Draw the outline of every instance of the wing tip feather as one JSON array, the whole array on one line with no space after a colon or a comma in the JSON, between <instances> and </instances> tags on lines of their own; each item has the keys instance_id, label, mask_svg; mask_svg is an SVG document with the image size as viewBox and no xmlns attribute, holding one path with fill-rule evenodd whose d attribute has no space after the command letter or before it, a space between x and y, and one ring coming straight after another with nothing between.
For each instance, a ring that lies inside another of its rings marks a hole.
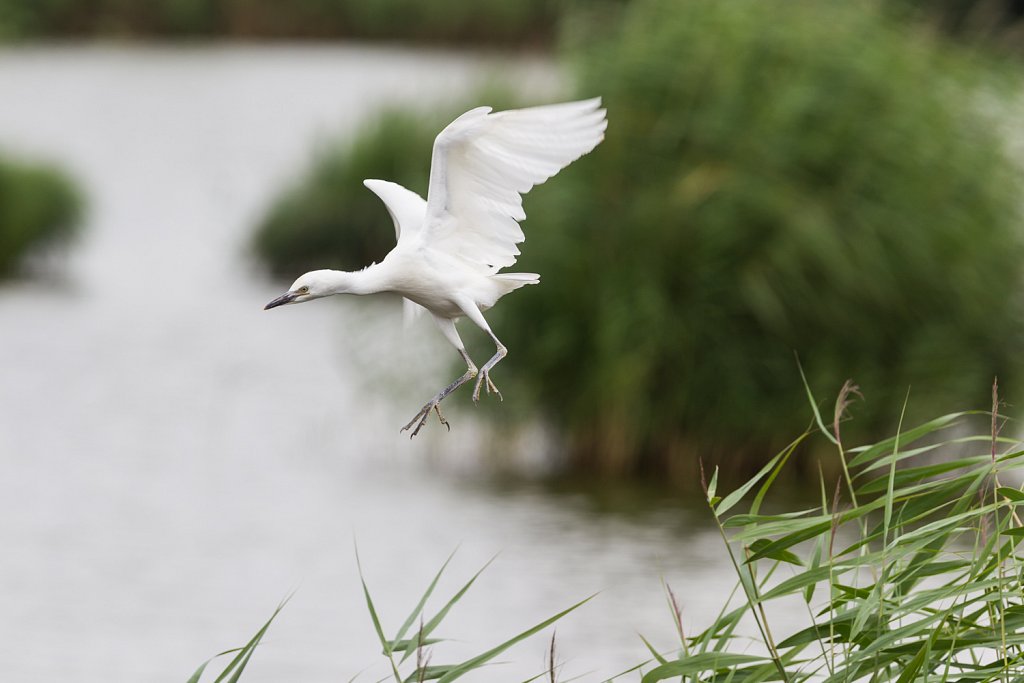
<instances>
[{"instance_id":1,"label":"wing tip feather","mask_svg":"<svg viewBox=\"0 0 1024 683\"><path fill-rule=\"evenodd\" d=\"M466 213L461 217L475 226L469 232L446 230L434 236L460 258L492 272L515 263L520 251L517 245L526 239L519 222L525 218L520 196L550 178L574 161L589 153L604 140L607 127L607 110L602 107L602 96L592 98L493 113L492 107L478 107L465 112L442 130L435 139L428 208L438 220L445 212ZM454 145L463 144L465 153L452 163L462 163L465 177L461 178L448 165L447 155ZM457 187L456 192L475 194L479 201L454 207L447 193ZM477 145L473 141L477 132L493 136ZM488 225L489 234L476 233Z\"/></svg>"}]
</instances>

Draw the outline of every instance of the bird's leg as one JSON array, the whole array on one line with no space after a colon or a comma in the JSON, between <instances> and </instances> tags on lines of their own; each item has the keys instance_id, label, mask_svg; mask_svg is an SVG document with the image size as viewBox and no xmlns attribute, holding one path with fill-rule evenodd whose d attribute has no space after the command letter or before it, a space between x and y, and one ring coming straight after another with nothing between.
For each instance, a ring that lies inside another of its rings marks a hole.
<instances>
[{"instance_id":1,"label":"bird's leg","mask_svg":"<svg viewBox=\"0 0 1024 683\"><path fill-rule=\"evenodd\" d=\"M474 402L478 402L481 388L481 386L485 386L488 394L493 393L497 394L499 400L504 400L501 394L491 379L489 374L491 369L507 355L507 349L491 331L490 335L495 343L497 348L496 353L485 363L481 369L474 388L473 397Z\"/></svg>"},{"instance_id":2,"label":"bird's leg","mask_svg":"<svg viewBox=\"0 0 1024 683\"><path fill-rule=\"evenodd\" d=\"M478 370L466 351L463 345L452 320L435 317L435 320L442 332L456 348L460 355L467 364L467 371L460 377L443 389L429 401L422 408L410 422L401 429L402 433L416 425L410 436L410 439L416 436L425 423L432 410L436 411L439 421L450 430L450 426L443 416L440 409L440 402L450 394L464 384L477 376Z\"/></svg>"},{"instance_id":3,"label":"bird's leg","mask_svg":"<svg viewBox=\"0 0 1024 683\"><path fill-rule=\"evenodd\" d=\"M443 389L429 401L422 408L410 422L401 429L403 432L412 428L415 423L417 425L410 435L410 439L416 436L425 423L431 411L436 411L439 421L450 430L450 426L443 416L440 410L440 402L459 387L477 376L478 370L464 350L460 350L462 356L467 363L467 371L460 377Z\"/></svg>"},{"instance_id":4,"label":"bird's leg","mask_svg":"<svg viewBox=\"0 0 1024 683\"><path fill-rule=\"evenodd\" d=\"M494 393L498 395L499 399L503 400L500 392L489 376L490 370L507 355L507 350L490 328L478 306L472 300L464 299L458 302L458 305L470 320L489 335L496 346L496 352L481 369L475 385L472 397L475 403L479 401L480 391L482 386L486 387L487 393Z\"/></svg>"}]
</instances>

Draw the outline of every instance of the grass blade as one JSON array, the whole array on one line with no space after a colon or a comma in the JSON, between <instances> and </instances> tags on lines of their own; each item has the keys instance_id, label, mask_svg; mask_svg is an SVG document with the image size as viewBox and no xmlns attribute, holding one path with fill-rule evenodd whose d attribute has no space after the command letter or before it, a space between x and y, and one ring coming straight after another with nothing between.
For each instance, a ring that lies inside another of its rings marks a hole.
<instances>
[{"instance_id":1,"label":"grass blade","mask_svg":"<svg viewBox=\"0 0 1024 683\"><path fill-rule=\"evenodd\" d=\"M642 634L638 634L638 635L648 650L652 655L656 661L657 661L661 664L667 664L668 660L656 650L653 646Z\"/></svg>"},{"instance_id":2,"label":"grass blade","mask_svg":"<svg viewBox=\"0 0 1024 683\"><path fill-rule=\"evenodd\" d=\"M594 596L592 595L525 631L509 639L497 646L455 667L440 679L438 683L448 683L473 670L485 664L511 647L556 622L568 614L590 601Z\"/></svg>"},{"instance_id":3,"label":"grass blade","mask_svg":"<svg viewBox=\"0 0 1024 683\"><path fill-rule=\"evenodd\" d=\"M414 609L403 624L395 636L395 640L401 640L409 629L415 622L444 572L447 567L457 552L457 547L447 558L438 571Z\"/></svg>"},{"instance_id":4,"label":"grass blade","mask_svg":"<svg viewBox=\"0 0 1024 683\"><path fill-rule=\"evenodd\" d=\"M763 477L774 470L778 471L796 448L807 436L806 432L773 457L757 474L738 489L727 495L715 506L715 514L721 516L742 499L757 483ZM767 482L770 484L774 476ZM712 491L709 495L714 495Z\"/></svg>"},{"instance_id":5,"label":"grass blade","mask_svg":"<svg viewBox=\"0 0 1024 683\"><path fill-rule=\"evenodd\" d=\"M819 409L807 380L798 356L797 355L796 361L803 385L817 424L820 431L825 437L835 445L839 446L839 443L824 423Z\"/></svg>"},{"instance_id":6,"label":"grass blade","mask_svg":"<svg viewBox=\"0 0 1024 683\"><path fill-rule=\"evenodd\" d=\"M418 637L427 638L440 624L454 605L462 598L471 587L477 579L489 566L496 559L497 555L495 555L486 562L470 579L444 606L433 618L422 627ZM408 656L407 652L402 661Z\"/></svg>"},{"instance_id":7,"label":"grass blade","mask_svg":"<svg viewBox=\"0 0 1024 683\"><path fill-rule=\"evenodd\" d=\"M642 677L642 683L656 683L665 679L711 671L719 672L739 666L748 664L770 662L764 658L751 655L711 652L698 654L675 661L663 664L653 669Z\"/></svg>"},{"instance_id":8,"label":"grass blade","mask_svg":"<svg viewBox=\"0 0 1024 683\"><path fill-rule=\"evenodd\" d=\"M393 657L390 641L385 636L380 620L364 577L357 546L355 546L355 554L358 571L366 603L374 628L382 647L384 653L390 662L393 675L397 683L402 683L402 679L400 675Z\"/></svg>"},{"instance_id":9,"label":"grass blade","mask_svg":"<svg viewBox=\"0 0 1024 683\"><path fill-rule=\"evenodd\" d=\"M216 659L222 656L237 652L242 648L232 648L234 649L227 650L217 654L207 660L199 666L192 676L188 679L186 683L199 683L200 680L208 665Z\"/></svg>"},{"instance_id":10,"label":"grass blade","mask_svg":"<svg viewBox=\"0 0 1024 683\"><path fill-rule=\"evenodd\" d=\"M255 649L259 644L272 623L290 599L290 594L279 604L270 617L244 647L222 653L237 652L237 655L233 659L215 680L215 683L222 683L232 676L231 680L236 681L248 663ZM201 676L204 665L197 673Z\"/></svg>"}]
</instances>

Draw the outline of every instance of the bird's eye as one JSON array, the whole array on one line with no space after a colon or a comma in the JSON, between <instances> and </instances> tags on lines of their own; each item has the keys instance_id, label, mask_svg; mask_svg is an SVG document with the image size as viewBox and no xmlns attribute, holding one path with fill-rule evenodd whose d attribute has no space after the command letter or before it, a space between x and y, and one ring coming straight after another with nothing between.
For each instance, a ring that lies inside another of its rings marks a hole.
<instances>
[{"instance_id":1,"label":"bird's eye","mask_svg":"<svg viewBox=\"0 0 1024 683\"><path fill-rule=\"evenodd\" d=\"M308 286L303 286L299 288L298 292L301 294L306 294L310 291Z\"/></svg>"}]
</instances>

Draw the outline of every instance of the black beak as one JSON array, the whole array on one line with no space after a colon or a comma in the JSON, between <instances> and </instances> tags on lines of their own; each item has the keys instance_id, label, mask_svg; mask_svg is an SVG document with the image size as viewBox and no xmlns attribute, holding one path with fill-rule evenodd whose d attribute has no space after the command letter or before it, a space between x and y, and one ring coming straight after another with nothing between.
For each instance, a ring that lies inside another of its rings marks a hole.
<instances>
[{"instance_id":1,"label":"black beak","mask_svg":"<svg viewBox=\"0 0 1024 683\"><path fill-rule=\"evenodd\" d=\"M267 304L264 308L265 311L273 308L291 303L297 296L297 294L289 292L278 297Z\"/></svg>"}]
</instances>

